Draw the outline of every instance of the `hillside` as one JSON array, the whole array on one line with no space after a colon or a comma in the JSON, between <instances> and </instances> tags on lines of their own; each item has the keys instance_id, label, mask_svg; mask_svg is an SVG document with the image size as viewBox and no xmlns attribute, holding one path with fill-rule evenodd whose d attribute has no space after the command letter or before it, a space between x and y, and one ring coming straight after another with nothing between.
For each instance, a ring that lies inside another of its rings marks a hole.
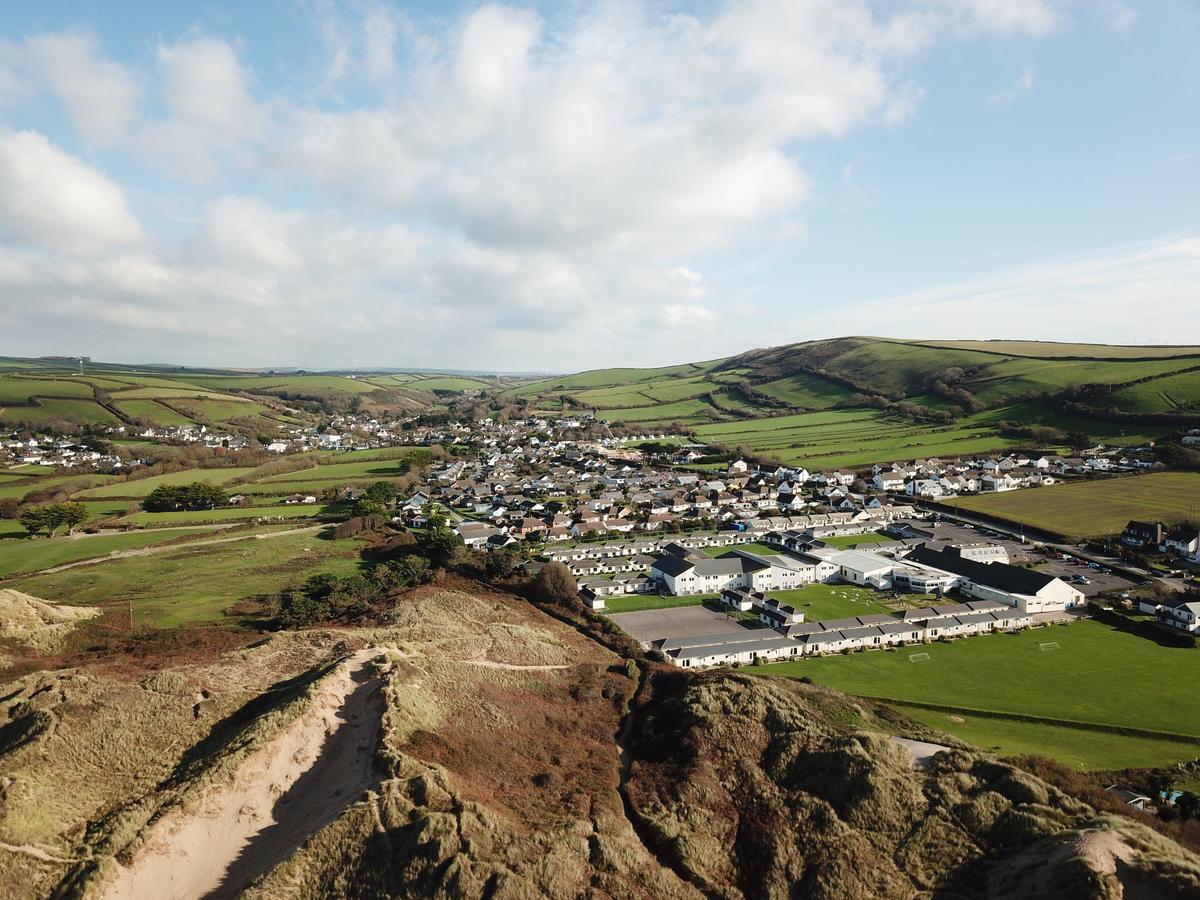
<instances>
[{"instance_id":1,"label":"hillside","mask_svg":"<svg viewBox=\"0 0 1200 900\"><path fill-rule=\"evenodd\" d=\"M724 359L658 369L606 369L532 382L511 389L510 396L546 413L581 410L634 430L674 427L695 432L703 441L751 451L780 461L822 466L858 466L886 460L983 452L1029 439L1062 443L1067 432L1082 432L1094 441L1132 443L1157 438L1185 422L1200 421L1200 347L1136 347L1008 341L923 342L871 337L845 337L750 351ZM1058 434L1037 432L1038 427L1054 429Z\"/></svg>"},{"instance_id":2,"label":"hillside","mask_svg":"<svg viewBox=\"0 0 1200 900\"><path fill-rule=\"evenodd\" d=\"M447 399L471 391L493 391L507 387L509 383L487 378L470 378L432 373L361 375L290 373L282 375L158 368L86 363L80 373L78 361L0 358L0 426L21 424L32 428L94 425L186 426L190 424L231 425L271 432L279 425L295 424L314 414L355 408L389 413L421 413L436 407Z\"/></svg>"},{"instance_id":3,"label":"hillside","mask_svg":"<svg viewBox=\"0 0 1200 900\"><path fill-rule=\"evenodd\" d=\"M1200 887L1200 858L1140 824L1093 810L1014 767L960 750L940 757L924 772L886 734L914 726L873 704L793 681L658 670L639 680L638 667L511 595L430 587L398 596L388 625L281 634L215 655L188 644L146 663L33 673L3 686L0 774L4 779L0 877L15 897L75 896L137 898L235 893L250 881L247 897L416 896L907 897L929 890L945 897L991 896L1186 896Z\"/></svg>"}]
</instances>

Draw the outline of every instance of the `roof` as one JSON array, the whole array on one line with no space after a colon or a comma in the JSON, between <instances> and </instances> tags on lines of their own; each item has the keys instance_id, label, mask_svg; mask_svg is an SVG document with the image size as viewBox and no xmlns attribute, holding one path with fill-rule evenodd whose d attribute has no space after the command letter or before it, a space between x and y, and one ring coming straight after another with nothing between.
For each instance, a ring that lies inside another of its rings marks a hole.
<instances>
[{"instance_id":1,"label":"roof","mask_svg":"<svg viewBox=\"0 0 1200 900\"><path fill-rule=\"evenodd\" d=\"M909 560L968 578L973 582L1014 594L1034 595L1059 579L1042 573L1002 563L987 564L965 559L955 553L943 551L935 551L925 547L917 547L907 556Z\"/></svg>"}]
</instances>

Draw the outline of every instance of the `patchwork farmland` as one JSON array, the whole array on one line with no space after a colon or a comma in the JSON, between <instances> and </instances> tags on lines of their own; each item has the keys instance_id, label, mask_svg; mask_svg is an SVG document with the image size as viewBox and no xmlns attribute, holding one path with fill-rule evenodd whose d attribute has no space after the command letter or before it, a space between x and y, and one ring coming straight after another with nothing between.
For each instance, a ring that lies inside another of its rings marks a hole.
<instances>
[{"instance_id":1,"label":"patchwork farmland","mask_svg":"<svg viewBox=\"0 0 1200 900\"><path fill-rule=\"evenodd\" d=\"M732 449L738 447L784 463L801 463L810 467L857 467L883 461L938 455L963 455L999 450L1022 440L1010 431L1002 435L999 424L1082 432L1094 440L1130 443L1158 438L1172 430L1169 424L1135 424L1084 413L1064 417L1049 404L1049 399L1081 392L1100 406L1126 413L1200 413L1200 347L1152 348L1046 344L1031 342L927 342L864 338L845 338L751 352L727 359L656 369L607 369L525 383L507 393L546 414L585 409L603 420L635 428L676 427L693 432L702 440Z\"/></svg>"}]
</instances>

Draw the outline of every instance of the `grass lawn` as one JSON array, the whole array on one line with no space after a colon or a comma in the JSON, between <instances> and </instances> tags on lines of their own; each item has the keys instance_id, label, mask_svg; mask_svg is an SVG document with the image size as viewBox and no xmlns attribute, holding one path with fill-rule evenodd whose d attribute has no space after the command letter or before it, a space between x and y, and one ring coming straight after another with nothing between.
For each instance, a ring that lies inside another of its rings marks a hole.
<instances>
[{"instance_id":1,"label":"grass lawn","mask_svg":"<svg viewBox=\"0 0 1200 900\"><path fill-rule=\"evenodd\" d=\"M225 485L234 479L251 471L250 468L229 467L225 468L191 469L145 478L113 483L81 492L79 499L132 498L138 499L144 498L157 487L165 485L180 485L198 482L209 482L216 485Z\"/></svg>"},{"instance_id":2,"label":"grass lawn","mask_svg":"<svg viewBox=\"0 0 1200 900\"><path fill-rule=\"evenodd\" d=\"M312 504L275 505L255 507L232 507L203 511L139 512L124 518L120 522L144 526L217 523L241 521L254 518L275 519L298 519L315 517L324 514L337 514L349 511L350 505L345 503L323 504Z\"/></svg>"},{"instance_id":3,"label":"grass lawn","mask_svg":"<svg viewBox=\"0 0 1200 900\"><path fill-rule=\"evenodd\" d=\"M812 622L822 620L845 618L854 616L890 612L880 601L881 595L871 589L839 584L814 584L795 590L770 591L771 596L804 612L806 621Z\"/></svg>"},{"instance_id":4,"label":"grass lawn","mask_svg":"<svg viewBox=\"0 0 1200 900\"><path fill-rule=\"evenodd\" d=\"M849 535L833 536L819 539L828 546L844 549L857 546L884 544L894 542L894 538L878 533L867 533L860 535Z\"/></svg>"},{"instance_id":5,"label":"grass lawn","mask_svg":"<svg viewBox=\"0 0 1200 900\"><path fill-rule=\"evenodd\" d=\"M55 602L88 605L124 604L133 601L136 626L164 628L228 621L222 611L242 598L276 592L288 584L300 582L313 573L329 571L347 575L359 569L359 540L327 541L313 532L262 539L254 538L190 549L186 545L166 553L103 562L58 573L9 581L5 586Z\"/></svg>"},{"instance_id":6,"label":"grass lawn","mask_svg":"<svg viewBox=\"0 0 1200 900\"><path fill-rule=\"evenodd\" d=\"M931 659L919 663L909 660L913 650L875 651L776 664L761 670L769 676L810 676L814 681L854 694L882 699L908 700L954 707L953 713L966 719L972 709L1200 737L1200 706L1193 701L1200 686L1200 651L1165 647L1089 619L1076 623L1029 630L1021 633L980 636L921 646ZM951 725L971 725L961 734L966 741L972 733L990 746L1003 745L997 737L1010 731L1003 720L990 720L984 725L947 721L944 731L959 734ZM1085 738L1103 745L1107 740L1104 734L1089 731ZM1014 728L1014 747L1029 735L1020 728ZM1192 745L1184 758L1200 757L1200 745ZM1042 651L1038 645L1058 641L1061 649ZM1076 745L1084 739L1071 735L1069 743Z\"/></svg>"},{"instance_id":7,"label":"grass lawn","mask_svg":"<svg viewBox=\"0 0 1200 900\"><path fill-rule=\"evenodd\" d=\"M184 535L197 533L198 529L176 528L88 536L70 537L60 534L57 538L17 539L0 540L0 576L7 576L15 573L32 572L80 560L105 556L114 551L133 549L167 542ZM201 533L210 534L210 529L201 529Z\"/></svg>"},{"instance_id":8,"label":"grass lawn","mask_svg":"<svg viewBox=\"0 0 1200 900\"><path fill-rule=\"evenodd\" d=\"M717 557L736 549L758 554L771 555L777 555L784 551L779 548L771 547L767 545L759 543L748 543L722 547L706 547L700 548L700 552L711 557Z\"/></svg>"},{"instance_id":9,"label":"grass lawn","mask_svg":"<svg viewBox=\"0 0 1200 900\"><path fill-rule=\"evenodd\" d=\"M713 598L707 595L687 596L669 596L665 597L653 595L619 595L605 598L605 612L612 613L634 612L639 611L703 605L704 601Z\"/></svg>"},{"instance_id":10,"label":"grass lawn","mask_svg":"<svg viewBox=\"0 0 1200 900\"><path fill-rule=\"evenodd\" d=\"M1105 770L1135 767L1159 767L1200 756L1200 745L1180 741L1116 734L1100 734L1092 731L1047 724L995 719L923 709L900 705L895 708L905 715L985 750L1004 755L1037 755L1049 757L1083 770Z\"/></svg>"},{"instance_id":11,"label":"grass lawn","mask_svg":"<svg viewBox=\"0 0 1200 900\"><path fill-rule=\"evenodd\" d=\"M962 509L981 512L1078 538L1119 533L1131 519L1146 520L1180 520L1194 514L1200 503L1200 473L1180 472L1165 472L1147 475L1122 477L1080 482L958 499L957 503Z\"/></svg>"}]
</instances>

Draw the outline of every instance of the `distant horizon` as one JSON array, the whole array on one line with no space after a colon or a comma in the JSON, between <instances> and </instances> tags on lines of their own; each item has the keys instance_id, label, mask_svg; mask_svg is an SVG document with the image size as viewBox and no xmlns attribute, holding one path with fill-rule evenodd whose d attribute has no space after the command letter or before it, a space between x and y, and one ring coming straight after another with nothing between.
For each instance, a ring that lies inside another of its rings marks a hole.
<instances>
[{"instance_id":1,"label":"distant horizon","mask_svg":"<svg viewBox=\"0 0 1200 900\"><path fill-rule=\"evenodd\" d=\"M462 368L390 365L383 366L249 365L219 365L200 363L130 361L89 357L88 365L174 370L207 371L252 375L284 374L302 372L308 374L401 374L408 373L530 379L540 379L569 376L597 370L657 369L730 358L758 351L766 351L803 343L852 339L891 341L917 344L928 343L1023 343L1062 346L1081 346L1194 350L1200 356L1200 344L1159 342L1127 343L1040 339L1036 338L902 338L886 335L868 335L844 334L781 344L741 348L723 356L704 359L691 359L652 365L637 365L603 366L559 371L511 370L492 368ZM67 362L80 357L56 353L27 356L0 352L0 359Z\"/></svg>"}]
</instances>

